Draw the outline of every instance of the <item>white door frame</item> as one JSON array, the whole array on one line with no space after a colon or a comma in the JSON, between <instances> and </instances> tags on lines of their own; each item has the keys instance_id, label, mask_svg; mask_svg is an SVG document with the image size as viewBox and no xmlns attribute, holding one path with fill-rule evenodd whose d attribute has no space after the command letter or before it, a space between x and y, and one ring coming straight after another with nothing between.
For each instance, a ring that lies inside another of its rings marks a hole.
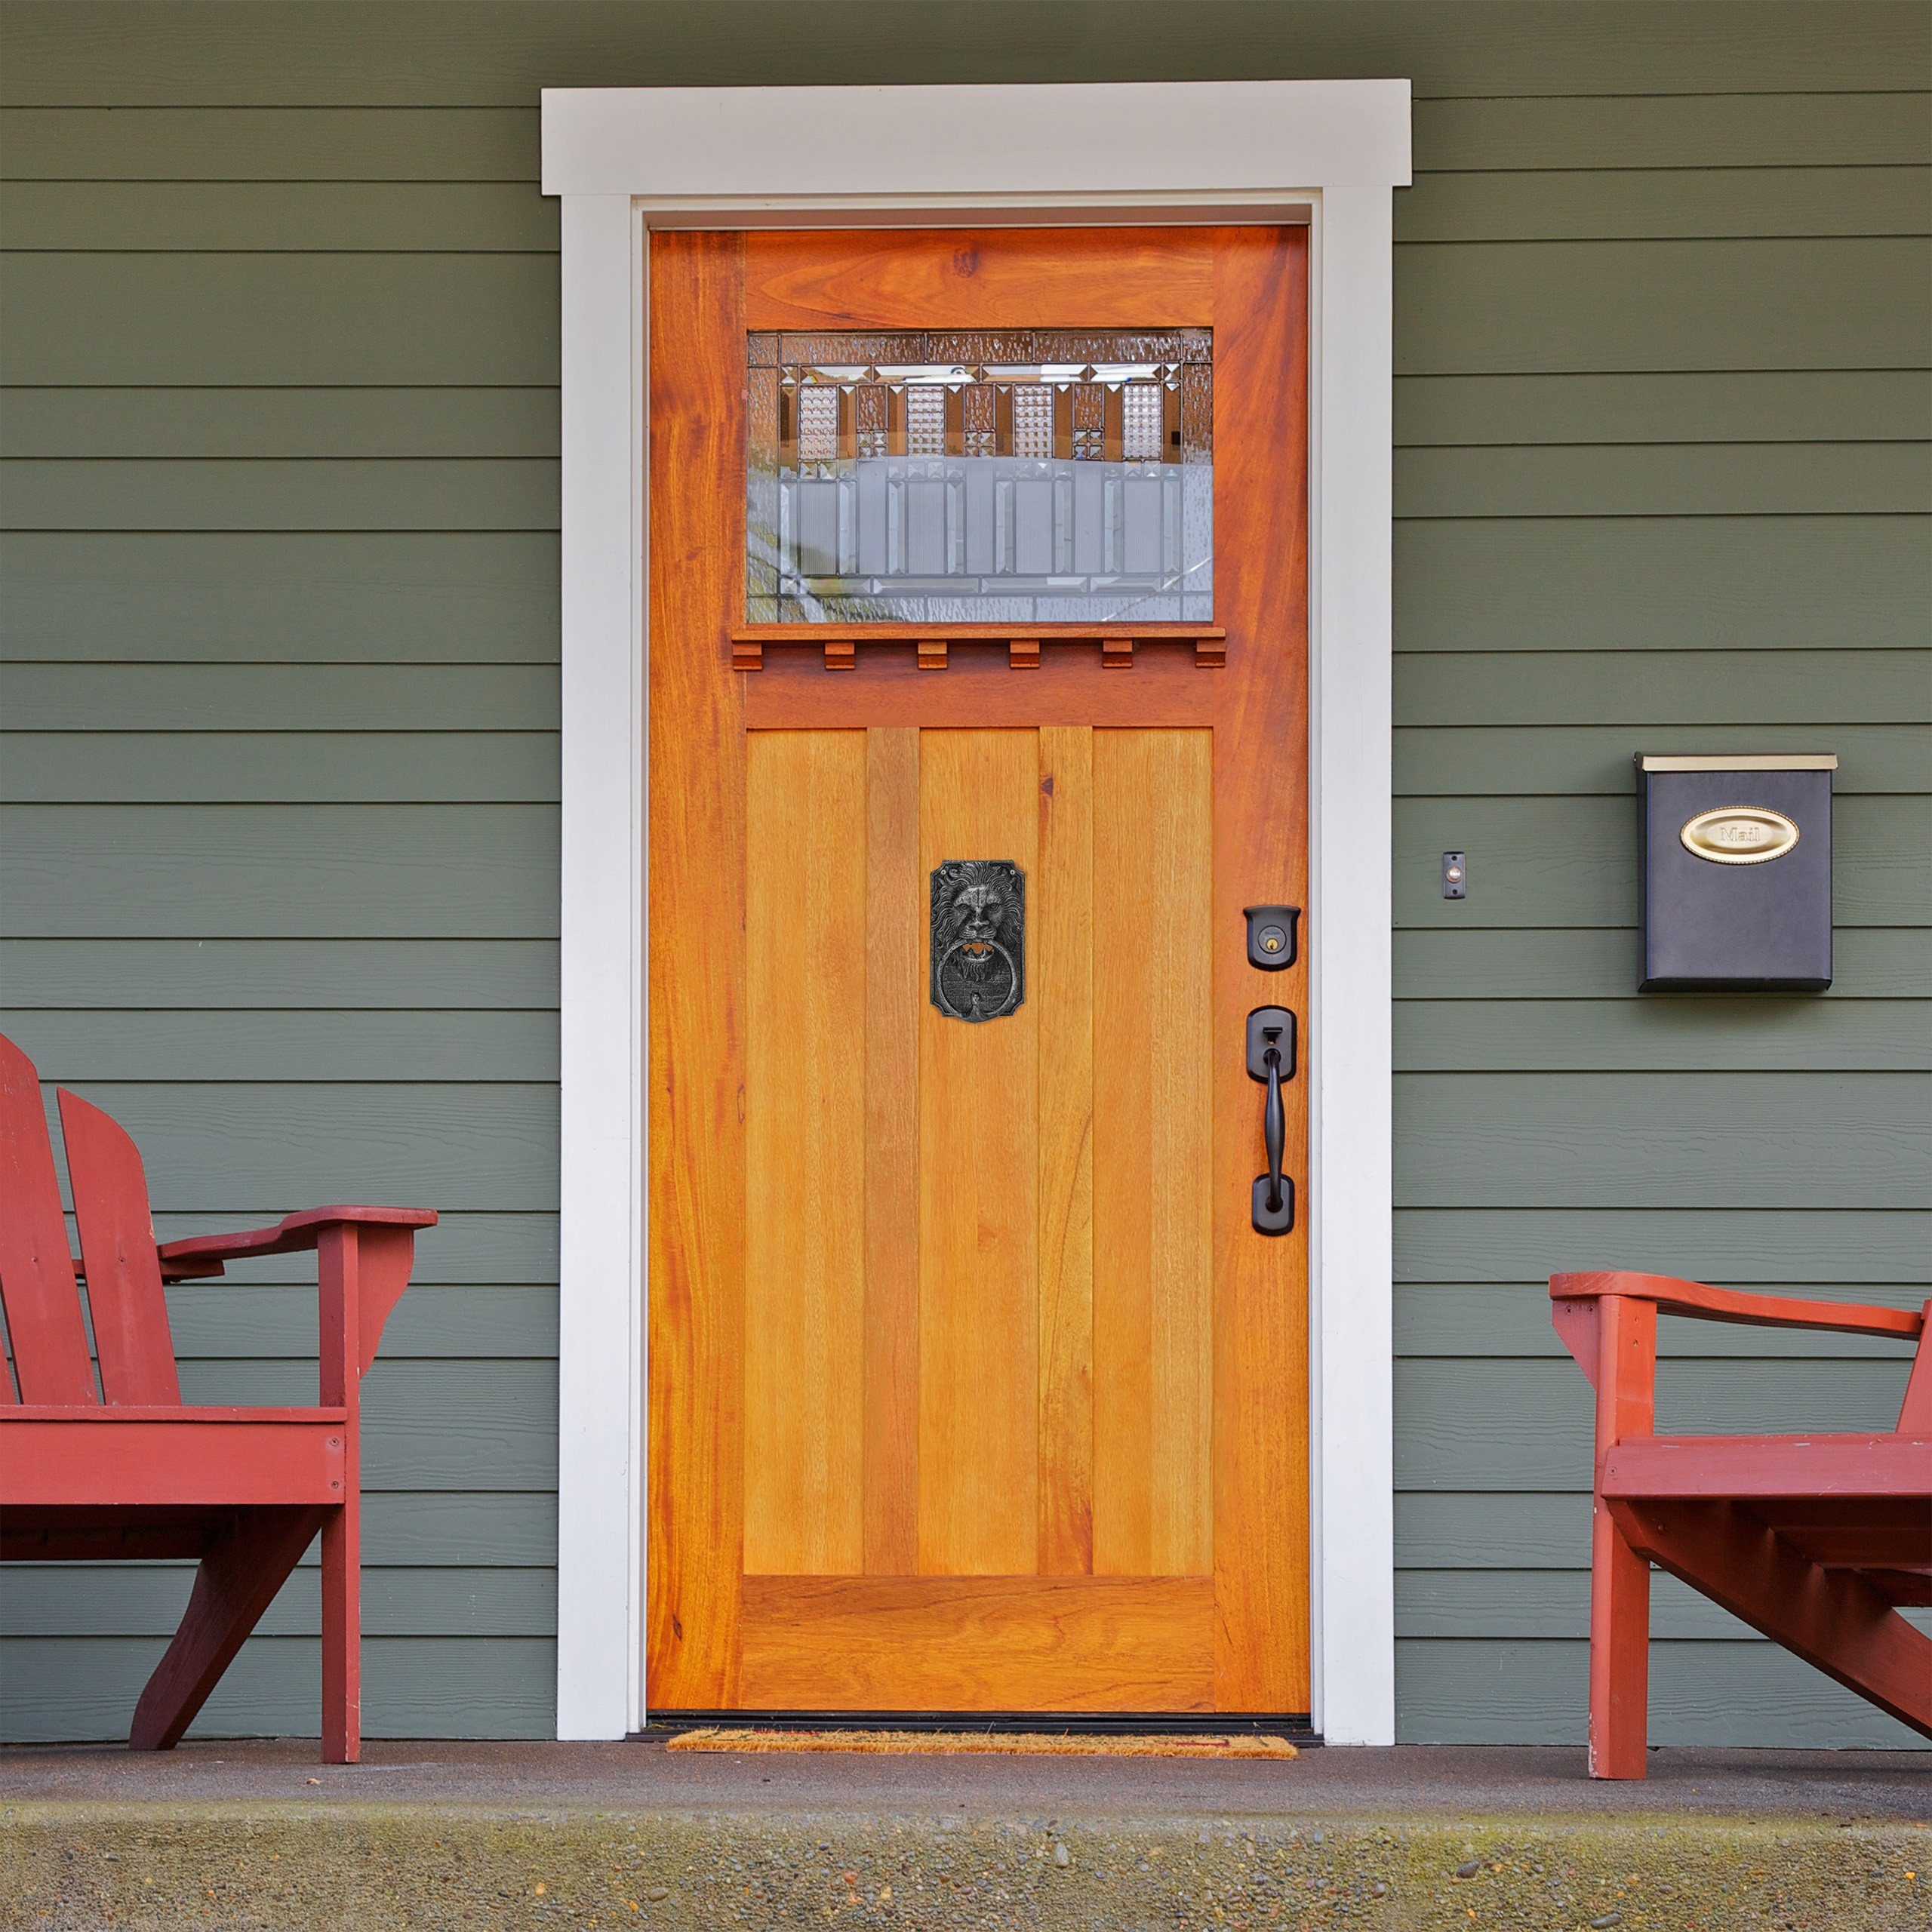
<instances>
[{"instance_id":1,"label":"white door frame","mask_svg":"<svg viewBox=\"0 0 1932 1932\"><path fill-rule=\"evenodd\" d=\"M562 795L561 900L561 1291L557 1724L560 1737L620 1737L643 1721L646 401L648 232L656 226L1306 220L1310 223L1310 1380L1312 1721L1331 1743L1392 1743L1395 1731L1392 1445L1391 641L1392 189L1410 180L1410 83L1401 80L793 89L546 89L543 97L543 192L561 196Z\"/></svg>"}]
</instances>

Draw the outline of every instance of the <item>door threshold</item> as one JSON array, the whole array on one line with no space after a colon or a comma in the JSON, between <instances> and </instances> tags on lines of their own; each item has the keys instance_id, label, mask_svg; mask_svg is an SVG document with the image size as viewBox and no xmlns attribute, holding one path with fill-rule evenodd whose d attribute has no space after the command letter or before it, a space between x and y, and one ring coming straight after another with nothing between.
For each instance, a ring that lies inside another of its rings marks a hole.
<instances>
[{"instance_id":1,"label":"door threshold","mask_svg":"<svg viewBox=\"0 0 1932 1932\"><path fill-rule=\"evenodd\" d=\"M1118 1713L1016 1712L752 1711L735 1709L654 1711L641 1730L628 1734L630 1741L651 1740L700 1727L770 1730L1028 1733L1078 1736L1168 1736L1264 1734L1283 1737L1300 1746L1320 1746L1322 1738L1312 1729L1309 1713Z\"/></svg>"}]
</instances>

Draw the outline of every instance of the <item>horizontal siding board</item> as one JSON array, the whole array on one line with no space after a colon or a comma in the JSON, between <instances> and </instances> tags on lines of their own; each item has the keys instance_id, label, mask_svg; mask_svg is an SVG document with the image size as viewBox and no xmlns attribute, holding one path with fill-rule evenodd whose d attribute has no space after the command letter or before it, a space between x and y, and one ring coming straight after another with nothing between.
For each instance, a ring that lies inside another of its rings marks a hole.
<instances>
[{"instance_id":1,"label":"horizontal siding board","mask_svg":"<svg viewBox=\"0 0 1932 1932\"><path fill-rule=\"evenodd\" d=\"M17 388L0 392L8 454L14 458L205 459L556 459L560 448L558 392L546 386L471 388ZM1887 413L1894 423L1905 420L1903 410ZM1831 432L1840 439L1853 432L1841 427Z\"/></svg>"},{"instance_id":2,"label":"horizontal siding board","mask_svg":"<svg viewBox=\"0 0 1932 1932\"><path fill-rule=\"evenodd\" d=\"M536 181L540 168L539 115L535 106L387 108L211 106L15 108L0 162L5 179L66 181ZM1932 95L1866 91L1598 97L1417 99L1412 118L1417 171L1897 166L1920 163L1932 143Z\"/></svg>"},{"instance_id":3,"label":"horizontal siding board","mask_svg":"<svg viewBox=\"0 0 1932 1932\"><path fill-rule=\"evenodd\" d=\"M1648 1735L1651 1744L1781 1749L1924 1748L1919 1736L1774 1644L1710 1642L1657 1644L1651 1651ZM1587 1698L1587 1643L1405 1638L1396 1644L1398 1741L1414 1743L1583 1743Z\"/></svg>"},{"instance_id":4,"label":"horizontal siding board","mask_svg":"<svg viewBox=\"0 0 1932 1932\"><path fill-rule=\"evenodd\" d=\"M1588 1491L1591 1484L1592 1392L1569 1360L1431 1358L1395 1363L1395 1482L1398 1490L1525 1491ZM1808 1361L1669 1359L1660 1362L1657 1379L1658 1429L1663 1432L1759 1435L1783 1432L1861 1432L1894 1429L1910 1361L1825 1358Z\"/></svg>"},{"instance_id":5,"label":"horizontal siding board","mask_svg":"<svg viewBox=\"0 0 1932 1932\"><path fill-rule=\"evenodd\" d=\"M1924 610L1932 604L1932 542L1922 519L1823 516L1807 518L1513 519L1397 525L1394 532L1395 639L1398 653L1533 651L1669 652L1721 649L1922 649ZM1647 675L1667 672L1667 660L1646 666Z\"/></svg>"},{"instance_id":6,"label":"horizontal siding board","mask_svg":"<svg viewBox=\"0 0 1932 1932\"><path fill-rule=\"evenodd\" d=\"M391 1491L365 1495L361 1513L364 1564L372 1568L394 1565L552 1568L557 1560L557 1505L553 1492ZM312 1549L305 1563L317 1560Z\"/></svg>"},{"instance_id":7,"label":"horizontal siding board","mask_svg":"<svg viewBox=\"0 0 1932 1932\"><path fill-rule=\"evenodd\" d=\"M1393 1499L1398 1575L1428 1571L1471 1571L1524 1569L1589 1570L1592 1501L1588 1494L1401 1492Z\"/></svg>"},{"instance_id":8,"label":"horizontal siding board","mask_svg":"<svg viewBox=\"0 0 1932 1932\"><path fill-rule=\"evenodd\" d=\"M1396 1586L1396 1633L1398 1638L1588 1641L1589 1577L1587 1571L1529 1569L1454 1572L1416 1571L1398 1576ZM1654 1577L1649 1624L1653 1641L1767 1642L1748 1626L1671 1575L1660 1574Z\"/></svg>"},{"instance_id":9,"label":"horizontal siding board","mask_svg":"<svg viewBox=\"0 0 1932 1932\"><path fill-rule=\"evenodd\" d=\"M8 116L6 140L0 149L0 179L55 181L251 182L503 181L535 183L540 168L540 111L534 103L512 107L393 109L342 107L87 106L14 109Z\"/></svg>"},{"instance_id":10,"label":"horizontal siding board","mask_svg":"<svg viewBox=\"0 0 1932 1932\"><path fill-rule=\"evenodd\" d=\"M0 521L18 530L550 531L560 525L559 465L549 460L340 459L309 463L233 460L44 460L0 464Z\"/></svg>"},{"instance_id":11,"label":"horizontal siding board","mask_svg":"<svg viewBox=\"0 0 1932 1932\"><path fill-rule=\"evenodd\" d=\"M458 252L555 254L558 248L558 200L542 195L536 182L401 182L362 181L138 182L88 180L14 181L0 186L0 250L152 252ZM1897 232L1875 223L1865 233Z\"/></svg>"},{"instance_id":12,"label":"horizontal siding board","mask_svg":"<svg viewBox=\"0 0 1932 1932\"><path fill-rule=\"evenodd\" d=\"M1650 167L1608 171L1425 172L1395 201L1395 232L1398 244L1550 241L1921 235L1932 231L1932 178L1921 166L1860 167L1838 165L1807 169L1715 165L1694 170ZM86 245L50 240L43 245Z\"/></svg>"},{"instance_id":13,"label":"horizontal siding board","mask_svg":"<svg viewBox=\"0 0 1932 1932\"><path fill-rule=\"evenodd\" d=\"M555 1212L469 1210L438 1203L440 1220L433 1231L418 1235L411 1282L466 1286L509 1284L555 1285L558 1279L558 1220ZM297 1207L316 1204L319 1197L309 1188L229 1211L198 1208L161 1200L153 1217L157 1238L163 1241L271 1225ZM316 1266L312 1253L239 1261L230 1265L224 1280L238 1286L301 1284L313 1287Z\"/></svg>"},{"instance_id":14,"label":"horizontal siding board","mask_svg":"<svg viewBox=\"0 0 1932 1932\"><path fill-rule=\"evenodd\" d=\"M500 105L527 103L537 86L866 84L917 78L961 82L1408 74L1423 96L1793 92L1885 88L1923 71L1928 54L1922 12L1900 0L1875 0L1848 10L1838 0L1791 0L1773 10L1730 0L1687 9L1671 0L1599 0L1555 11L1534 0L1487 0L1450 9L1427 0L1360 7L1196 0L1193 5L1109 8L1039 0L1021 36L999 0L964 0L923 19L915 54L865 5L816 8L810 35L797 34L795 10L770 0L741 8L728 35L705 8L584 0L565 9L525 0L478 11L460 0L428 0L382 11L380 28L346 0L312 0L300 9L254 0L208 13L177 5L159 26L155 8L135 0L95 0L81 27L59 4L19 8L4 99L32 105Z\"/></svg>"},{"instance_id":15,"label":"horizontal siding board","mask_svg":"<svg viewBox=\"0 0 1932 1932\"><path fill-rule=\"evenodd\" d=\"M557 1353L558 1309L556 1291L549 1286L438 1286L414 1282L384 1326L380 1352L384 1361L463 1359L555 1359ZM168 1293L171 1330L178 1354L199 1359L313 1359L317 1346L317 1300L313 1287L241 1285L224 1282L177 1284Z\"/></svg>"},{"instance_id":16,"label":"horizontal siding board","mask_svg":"<svg viewBox=\"0 0 1932 1932\"><path fill-rule=\"evenodd\" d=\"M370 1564L363 1574L362 1613L365 1638L552 1636L555 1634L555 1585L554 1571L506 1567L387 1568ZM0 1638L108 1637L167 1638L179 1624L193 1575L192 1565L124 1563L10 1567L10 1592L0 1600ZM320 1571L306 1564L285 1585L256 1628L262 1638L320 1636Z\"/></svg>"},{"instance_id":17,"label":"horizontal siding board","mask_svg":"<svg viewBox=\"0 0 1932 1932\"><path fill-rule=\"evenodd\" d=\"M549 1638L370 1637L361 1647L361 1726L364 1737L548 1738L555 1735L555 1642ZM0 1735L17 1743L125 1739L142 1687L165 1647L160 1638L22 1638L7 1646L8 1670L0 1678ZM318 1726L316 1639L262 1635L244 1645L187 1734L193 1738L315 1736Z\"/></svg>"},{"instance_id":18,"label":"horizontal siding board","mask_svg":"<svg viewBox=\"0 0 1932 1932\"><path fill-rule=\"evenodd\" d=\"M1534 1282L1557 1271L1613 1266L1683 1276L1721 1284L1771 1284L1811 1288L1854 1300L1867 1284L1923 1281L1927 1275L1926 1223L1922 1207L1863 1210L1838 1206L1809 1211L1786 1205L1740 1210L1700 1204L1688 1208L1398 1208L1394 1216L1394 1267L1398 1282Z\"/></svg>"},{"instance_id":19,"label":"horizontal siding board","mask_svg":"<svg viewBox=\"0 0 1932 1932\"><path fill-rule=\"evenodd\" d=\"M1923 368L1932 365L1932 311L1922 300L1932 251L1918 238L1482 243L1398 248L1395 284L1395 370L1401 374L1663 370Z\"/></svg>"},{"instance_id":20,"label":"horizontal siding board","mask_svg":"<svg viewBox=\"0 0 1932 1932\"><path fill-rule=\"evenodd\" d=\"M556 802L560 796L559 740L555 732L106 732L0 733L0 802L51 804L79 796L94 803L344 804Z\"/></svg>"},{"instance_id":21,"label":"horizontal siding board","mask_svg":"<svg viewBox=\"0 0 1932 1932\"><path fill-rule=\"evenodd\" d=\"M1417 171L1764 168L1852 168L1921 164L1932 146L1932 94L1863 91L1852 94L1812 94L1417 100L1412 121Z\"/></svg>"},{"instance_id":22,"label":"horizontal siding board","mask_svg":"<svg viewBox=\"0 0 1932 1932\"><path fill-rule=\"evenodd\" d=\"M1635 927L1589 930L1413 930L1395 934L1395 977L1398 994L1404 998L1450 999L1634 998L1641 971L1638 935ZM1919 928L1838 930L1833 938L1834 983L1820 999L1932 998L1932 950Z\"/></svg>"},{"instance_id":23,"label":"horizontal siding board","mask_svg":"<svg viewBox=\"0 0 1932 1932\"><path fill-rule=\"evenodd\" d=\"M1406 726L1395 734L1395 790L1398 795L1595 795L1634 797L1636 783L1632 733L1635 720L1619 724ZM1880 793L1922 794L1932 788L1932 724L1835 724L1820 728L1829 738L1805 739L1804 749L1831 749L1840 760L1832 786L1836 798ZM1762 725L1644 721L1641 750L1646 753L1756 753L1767 749ZM1540 654L1518 658L1531 678L1546 673L1550 661ZM1789 667L1788 657L1769 669L1774 678ZM1627 708L1641 706L1641 694Z\"/></svg>"},{"instance_id":24,"label":"horizontal siding board","mask_svg":"<svg viewBox=\"0 0 1932 1932\"><path fill-rule=\"evenodd\" d=\"M235 666L75 663L54 662L0 664L0 712L10 732L374 732L553 731L559 724L560 678L554 665L348 665L275 663Z\"/></svg>"},{"instance_id":25,"label":"horizontal siding board","mask_svg":"<svg viewBox=\"0 0 1932 1932\"><path fill-rule=\"evenodd\" d=\"M380 1355L363 1380L362 1481L365 1494L391 1489L417 1492L555 1490L558 1405L556 1366L548 1361L386 1360ZM300 1404L315 1401L313 1366L287 1361L189 1361L180 1364L183 1399L189 1403Z\"/></svg>"},{"instance_id":26,"label":"horizontal siding board","mask_svg":"<svg viewBox=\"0 0 1932 1932\"><path fill-rule=\"evenodd\" d=\"M546 806L91 807L83 811L29 806L0 808L0 937L554 937L557 924L558 833L555 811Z\"/></svg>"},{"instance_id":27,"label":"horizontal siding board","mask_svg":"<svg viewBox=\"0 0 1932 1932\"><path fill-rule=\"evenodd\" d=\"M543 940L175 940L139 938L125 940L0 940L0 994L14 1009L265 1010L296 1015L308 1009L394 1008L471 1010L555 1008L558 996L558 947Z\"/></svg>"},{"instance_id":28,"label":"horizontal siding board","mask_svg":"<svg viewBox=\"0 0 1932 1932\"><path fill-rule=\"evenodd\" d=\"M1799 733L1790 749L1830 749L1815 734L1834 724L1932 722L1932 651L1780 651L1774 657L1747 651L1684 650L1668 653L1475 651L1411 655L1395 666L1395 718L1398 726L1650 726L1663 725L1780 726ZM1631 753L1654 747L1632 744Z\"/></svg>"},{"instance_id":29,"label":"horizontal siding board","mask_svg":"<svg viewBox=\"0 0 1932 1932\"><path fill-rule=\"evenodd\" d=\"M1406 377L1395 383L1395 443L1398 451L1427 447L1731 443L1850 443L1932 438L1932 386L1918 371L1774 371ZM56 423L70 438L83 435L84 405L44 404L28 420L45 444ZM18 454L90 454L88 450L19 446L20 409L11 405ZM198 447L168 448L152 454L204 454ZM21 392L21 395L87 395L88 392ZM456 454L548 454L518 448ZM115 447L102 454L151 453ZM385 447L371 454L414 454ZM253 454L220 448L207 454Z\"/></svg>"},{"instance_id":30,"label":"horizontal siding board","mask_svg":"<svg viewBox=\"0 0 1932 1932\"><path fill-rule=\"evenodd\" d=\"M1395 1349L1401 1358L1562 1358L1567 1353L1552 1325L1547 1284L1539 1279L1531 1282L1401 1284L1394 1291ZM1911 1346L1881 1337L1832 1334L1667 1317L1659 1324L1659 1351L1669 1358L1767 1360L1867 1359L1895 1363L1909 1356ZM1922 1279L1903 1284L1863 1284L1851 1290L1807 1283L1795 1288L1736 1283L1758 1294L1793 1293L1809 1298L1917 1310L1932 1298L1932 1285Z\"/></svg>"},{"instance_id":31,"label":"horizontal siding board","mask_svg":"<svg viewBox=\"0 0 1932 1932\"><path fill-rule=\"evenodd\" d=\"M1575 1000L1398 1001L1395 1009L1395 1063L1398 1072L1718 1071L1932 1071L1932 1001L1769 1000L1761 998Z\"/></svg>"},{"instance_id":32,"label":"horizontal siding board","mask_svg":"<svg viewBox=\"0 0 1932 1932\"><path fill-rule=\"evenodd\" d=\"M1636 813L1630 801L1607 798L1398 799L1395 808L1395 906L1398 926L1569 927L1634 924L1638 914ZM1839 925L1925 925L1932 915L1932 797L1840 798L1833 808L1833 913ZM1440 854L1447 849L1469 853L1468 898L1448 902L1441 898Z\"/></svg>"},{"instance_id":33,"label":"horizontal siding board","mask_svg":"<svg viewBox=\"0 0 1932 1932\"><path fill-rule=\"evenodd\" d=\"M161 1082L330 1084L337 1083L554 1082L558 1077L558 1023L555 1011L303 1011L13 1012L0 1007L0 1029L31 1054L45 1081Z\"/></svg>"},{"instance_id":34,"label":"horizontal siding board","mask_svg":"<svg viewBox=\"0 0 1932 1932\"><path fill-rule=\"evenodd\" d=\"M486 254L181 255L46 254L0 257L0 331L8 340L7 380L27 384L264 383L543 384L558 380L558 263L551 257Z\"/></svg>"},{"instance_id":35,"label":"horizontal siding board","mask_svg":"<svg viewBox=\"0 0 1932 1932\"><path fill-rule=\"evenodd\" d=\"M1411 448L1399 451L1395 461L1395 515L1401 520L1540 517L1620 517L1922 514L1932 509L1932 445L1894 441L1857 444L1770 443Z\"/></svg>"},{"instance_id":36,"label":"horizontal siding board","mask_svg":"<svg viewBox=\"0 0 1932 1932\"><path fill-rule=\"evenodd\" d=\"M141 1146L155 1204L176 1214L230 1214L259 1201L286 1201L283 1212L327 1201L500 1211L554 1212L557 1201L557 1092L551 1084L212 1084L75 1081L75 1090L112 1114ZM418 1238L425 1248L435 1238L433 1232Z\"/></svg>"},{"instance_id":37,"label":"horizontal siding board","mask_svg":"<svg viewBox=\"0 0 1932 1932\"><path fill-rule=\"evenodd\" d=\"M1398 1075L1395 1079L1395 1201L1399 1207L1887 1208L1923 1204L1932 1180L1932 1112L1924 1078L1899 1074L1642 1073Z\"/></svg>"},{"instance_id":38,"label":"horizontal siding board","mask_svg":"<svg viewBox=\"0 0 1932 1932\"><path fill-rule=\"evenodd\" d=\"M558 663L560 651L558 548L554 532L485 533L0 533L0 661L345 663Z\"/></svg>"}]
</instances>

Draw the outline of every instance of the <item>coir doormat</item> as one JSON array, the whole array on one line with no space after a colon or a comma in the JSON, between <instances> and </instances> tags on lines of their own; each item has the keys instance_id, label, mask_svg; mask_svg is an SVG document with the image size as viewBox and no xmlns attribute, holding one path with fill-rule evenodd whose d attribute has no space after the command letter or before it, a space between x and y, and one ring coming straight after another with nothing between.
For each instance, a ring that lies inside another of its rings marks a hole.
<instances>
[{"instance_id":1,"label":"coir doormat","mask_svg":"<svg viewBox=\"0 0 1932 1932\"><path fill-rule=\"evenodd\" d=\"M1266 1734L1100 1735L1012 1733L759 1730L711 1727L681 1731L666 1739L666 1750L733 1753L838 1753L915 1755L988 1755L1007 1756L1150 1758L1227 1760L1294 1759L1299 1753L1287 1738Z\"/></svg>"}]
</instances>

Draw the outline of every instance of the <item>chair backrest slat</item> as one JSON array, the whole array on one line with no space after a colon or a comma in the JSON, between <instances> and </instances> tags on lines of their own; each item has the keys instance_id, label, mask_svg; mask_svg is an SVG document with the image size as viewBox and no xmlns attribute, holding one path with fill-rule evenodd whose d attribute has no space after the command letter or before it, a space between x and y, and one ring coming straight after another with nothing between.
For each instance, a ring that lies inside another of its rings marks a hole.
<instances>
[{"instance_id":1,"label":"chair backrest slat","mask_svg":"<svg viewBox=\"0 0 1932 1932\"><path fill-rule=\"evenodd\" d=\"M14 1043L0 1035L0 1287L20 1401L26 1404L97 1404L100 1401L82 1318L38 1078L32 1063Z\"/></svg>"},{"instance_id":2,"label":"chair backrest slat","mask_svg":"<svg viewBox=\"0 0 1932 1932\"><path fill-rule=\"evenodd\" d=\"M109 1404L178 1404L181 1398L144 1171L137 1148L124 1130L102 1110L63 1088L58 1100L104 1400Z\"/></svg>"}]
</instances>

